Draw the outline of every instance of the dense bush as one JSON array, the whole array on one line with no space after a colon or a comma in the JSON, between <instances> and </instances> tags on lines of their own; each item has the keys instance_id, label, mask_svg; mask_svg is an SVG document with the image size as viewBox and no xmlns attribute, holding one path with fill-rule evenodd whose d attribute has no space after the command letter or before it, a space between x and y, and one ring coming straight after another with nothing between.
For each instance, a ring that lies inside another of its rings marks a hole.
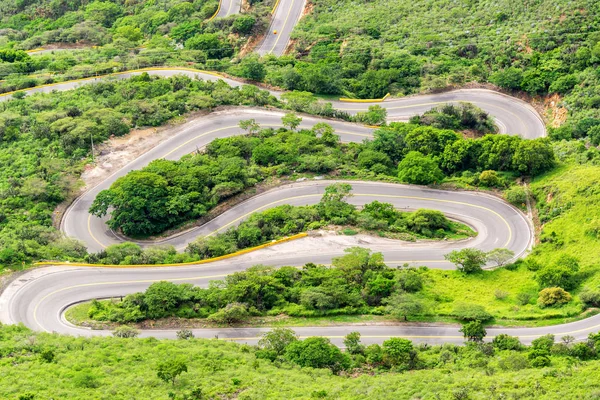
<instances>
[{"instance_id":1,"label":"dense bush","mask_svg":"<svg viewBox=\"0 0 600 400\"><path fill-rule=\"evenodd\" d=\"M206 109L222 104L264 104L274 101L267 93L250 88L233 89L221 82L205 82L180 76L164 79L141 75L128 80L107 82L84 86L72 91L33 96L0 103L0 193L0 265L20 265L35 259L52 259L75 260L85 256L85 247L78 241L63 238L51 225L55 206L74 194L79 174L83 171L92 139L96 145L113 135L120 136L137 126L149 125L157 126L188 111ZM153 175L143 175L159 186L163 178Z\"/></svg>"},{"instance_id":2,"label":"dense bush","mask_svg":"<svg viewBox=\"0 0 600 400\"><path fill-rule=\"evenodd\" d=\"M542 307L559 306L570 302L572 298L570 294L563 289L559 287L551 287L543 289L539 292L538 303Z\"/></svg>"},{"instance_id":3,"label":"dense bush","mask_svg":"<svg viewBox=\"0 0 600 400\"><path fill-rule=\"evenodd\" d=\"M250 135L214 140L203 153L184 157L180 161L156 160L140 171L134 171L116 181L111 188L100 193L89 210L100 217L112 209L111 219L107 222L112 229L120 229L127 235L141 236L155 234L190 220L203 216L218 203L273 175L285 175L295 171L309 173L340 173L356 176L369 176L368 171L381 176L393 176L396 167L400 181L421 184L440 183L444 178L440 164L447 174L470 169L481 169L476 160L486 160L484 167L518 172L521 168L510 160L513 154L524 152L523 145L529 150L529 142L518 138L489 135L481 139L462 139L453 131L402 124L396 124L376 131L373 140L360 144L342 144L329 126L319 123L309 130L293 131L301 120L290 113L283 120L292 129L262 129L252 121L245 121L241 124ZM535 171L551 167L551 162L532 166ZM541 141L539 145L552 151L547 142ZM469 150L463 152L461 146ZM375 221L362 221L367 224Z\"/></svg>"},{"instance_id":4,"label":"dense bush","mask_svg":"<svg viewBox=\"0 0 600 400\"><path fill-rule=\"evenodd\" d=\"M460 130L473 131L481 135L491 133L495 133L497 129L493 120L487 113L470 103L462 103L458 105L446 104L432 109L419 116L412 117L409 122L420 125L427 125L442 129Z\"/></svg>"}]
</instances>

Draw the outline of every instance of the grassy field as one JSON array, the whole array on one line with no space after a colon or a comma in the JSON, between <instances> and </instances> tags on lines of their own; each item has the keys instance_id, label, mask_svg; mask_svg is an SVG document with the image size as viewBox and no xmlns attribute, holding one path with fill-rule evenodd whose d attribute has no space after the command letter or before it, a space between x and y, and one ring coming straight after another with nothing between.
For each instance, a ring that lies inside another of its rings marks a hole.
<instances>
[{"instance_id":1,"label":"grassy field","mask_svg":"<svg viewBox=\"0 0 600 400\"><path fill-rule=\"evenodd\" d=\"M600 392L597 376L600 371L600 361L573 362L567 357L552 356L552 366L541 369L526 368L518 371L507 371L498 368L498 363L507 356L503 351L484 359L486 368L479 358L457 360L435 369L410 371L405 373L360 373L337 376L325 369L300 368L278 362L257 359L252 348L222 341L197 339L162 341L151 339L83 338L32 332L22 327L0 327L0 399L167 399L171 392L179 399L193 388L200 388L205 399L309 399L314 398L337 399L496 399L504 398L527 399L570 399L595 398ZM162 382L156 375L157 363L172 358L178 358L187 362L188 372L181 375L174 385ZM440 356L439 348L419 352L425 363L435 363ZM54 355L49 363L40 355L49 348Z\"/></svg>"}]
</instances>

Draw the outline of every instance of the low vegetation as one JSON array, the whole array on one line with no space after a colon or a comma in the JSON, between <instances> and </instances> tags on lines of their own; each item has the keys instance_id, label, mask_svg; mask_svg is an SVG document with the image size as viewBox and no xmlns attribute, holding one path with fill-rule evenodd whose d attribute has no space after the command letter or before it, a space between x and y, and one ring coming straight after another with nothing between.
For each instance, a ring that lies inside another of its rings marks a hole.
<instances>
[{"instance_id":1,"label":"low vegetation","mask_svg":"<svg viewBox=\"0 0 600 400\"><path fill-rule=\"evenodd\" d=\"M589 382L595 379L599 366L597 359L598 335L591 335L589 341L575 344L570 338L543 337L535 340L532 346L523 346L517 338L501 335L488 344L474 341L467 345L424 346L399 338L388 339L381 345L362 345L359 333L351 333L344 338L346 350L342 352L323 338L297 339L293 332L280 329L266 333L256 346L241 345L225 341L197 339L182 330L181 340L159 341L155 339L77 337L33 332L21 326L0 326L0 371L5 379L0 382L0 396L9 399L35 399L55 398L84 399L93 398L204 399L236 396L245 399L278 399L284 391L289 398L325 398L358 399L368 395L375 398L407 398L412 397L452 399L481 399L511 397L530 399L585 397L590 393Z\"/></svg>"},{"instance_id":2,"label":"low vegetation","mask_svg":"<svg viewBox=\"0 0 600 400\"><path fill-rule=\"evenodd\" d=\"M534 175L554 167L554 155L550 145L545 139L525 140L515 136L488 135L479 139L466 139L453 131L425 126L398 123L376 130L373 139L362 143L343 144L328 125L320 123L309 129L296 130L302 120L289 113L281 120L287 129L262 129L253 121L243 121L242 125L249 135L215 140L201 153L184 157L180 161L154 160L149 166L120 178L107 190L100 193L90 208L92 215L103 216L111 210L110 228L122 230L126 235L141 236L156 234L190 220L201 217L221 201L246 189L270 177L285 176L295 172L373 179L381 179L420 184L442 183L447 176L462 177L464 182L492 187L506 186L510 182L501 177L497 171L518 174Z\"/></svg>"},{"instance_id":3,"label":"low vegetation","mask_svg":"<svg viewBox=\"0 0 600 400\"><path fill-rule=\"evenodd\" d=\"M373 234L410 241L418 239L459 239L474 236L475 232L463 224L449 220L440 212L434 210L420 209L414 212L402 212L397 210L389 203L374 202L367 204L360 210L345 201L350 195L351 186L347 184L335 184L326 188L325 193L319 203L313 206L299 206L281 205L265 211L254 213L238 225L223 232L200 237L188 245L184 253L178 253L173 246L165 245L150 247L143 249L138 245L131 243L112 245L100 252L88 255L85 260L92 263L109 264L160 264L195 261L230 254L239 250L264 244L288 236L325 227L336 229L344 226Z\"/></svg>"}]
</instances>

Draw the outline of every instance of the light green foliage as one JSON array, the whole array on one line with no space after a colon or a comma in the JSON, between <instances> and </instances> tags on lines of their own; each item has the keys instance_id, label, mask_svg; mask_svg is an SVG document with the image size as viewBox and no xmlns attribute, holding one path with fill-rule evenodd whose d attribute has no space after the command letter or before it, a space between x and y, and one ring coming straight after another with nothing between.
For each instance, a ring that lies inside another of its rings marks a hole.
<instances>
[{"instance_id":1,"label":"light green foliage","mask_svg":"<svg viewBox=\"0 0 600 400\"><path fill-rule=\"evenodd\" d=\"M413 294L403 293L398 293L385 300L387 305L386 310L387 314L399 320L407 321L409 316L417 316L423 314L425 310L425 307L422 300L417 296Z\"/></svg>"},{"instance_id":2,"label":"light green foliage","mask_svg":"<svg viewBox=\"0 0 600 400\"><path fill-rule=\"evenodd\" d=\"M460 331L464 336L467 340L475 342L481 342L487 334L485 328L479 320L471 321L464 324L460 330Z\"/></svg>"},{"instance_id":3,"label":"light green foliage","mask_svg":"<svg viewBox=\"0 0 600 400\"><path fill-rule=\"evenodd\" d=\"M486 257L487 261L493 262L498 266L502 266L506 264L510 260L514 257L514 252L509 249L503 248L496 248L486 253Z\"/></svg>"},{"instance_id":4,"label":"light green foliage","mask_svg":"<svg viewBox=\"0 0 600 400\"><path fill-rule=\"evenodd\" d=\"M500 350L518 350L522 348L522 345L517 337L510 336L506 334L500 334L495 336L492 342L494 347Z\"/></svg>"},{"instance_id":5,"label":"light green foliage","mask_svg":"<svg viewBox=\"0 0 600 400\"><path fill-rule=\"evenodd\" d=\"M364 354L365 346L360 343L360 338L361 336L359 332L352 332L345 336L343 341L346 351L350 354L354 355L359 354Z\"/></svg>"},{"instance_id":6,"label":"light green foliage","mask_svg":"<svg viewBox=\"0 0 600 400\"><path fill-rule=\"evenodd\" d=\"M548 287L540 291L538 299L538 304L543 307L559 306L564 304L570 302L572 298L570 294L563 289L559 287Z\"/></svg>"},{"instance_id":7,"label":"light green foliage","mask_svg":"<svg viewBox=\"0 0 600 400\"><path fill-rule=\"evenodd\" d=\"M398 176L401 181L409 183L426 185L428 184L439 183L443 178L443 174L439 168L435 160L416 151L410 151L398 165Z\"/></svg>"},{"instance_id":8,"label":"light green foliage","mask_svg":"<svg viewBox=\"0 0 600 400\"><path fill-rule=\"evenodd\" d=\"M197 399L205 397L227 397L240 386L232 385L232 377L240 381L246 396L264 399L279 399L284 391L292 398L305 398L306 394L324 390L331 396L341 399L355 399L357 394L368 393L374 399L423 397L439 394L441 398L456 390L456 386L469 387L472 398L488 398L492 385L498 395L523 399L549 399L558 395L564 398L585 397L590 393L591 382L595 382L599 361L592 359L577 364L577 374L572 373L574 367L567 356L550 354L554 339L546 345L524 351L498 350L495 354L483 353L478 346L415 346L401 339L397 346L387 346L386 361L394 354L403 362L408 351L409 368L415 368L409 373L387 373L382 346L370 345L365 350L365 372L351 371L358 377L337 376L326 370L300 370L281 360L273 362L257 358L259 350L226 341L201 339L179 340L134 339L125 341L115 338L62 336L54 334L36 333L20 326L0 326L0 346L3 356L0 371L4 379L0 382L0 396L9 399L67 398L78 400L88 399L92 390L94 397L119 397L153 399L165 399L172 390L179 399ZM170 384L164 384L157 375L157 366L170 360L182 360L188 369L177 378L175 388ZM324 345L320 341L308 344L312 361L348 360L347 356ZM548 370L533 369L526 357L535 350L537 356L552 363L552 378L548 377ZM51 365L39 361L38 352L48 348L55 349L57 361ZM594 352L572 343L569 354L586 359ZM535 385L540 381L544 390L552 389L552 395L545 394ZM66 380L51 379L56 374L73 378ZM379 368L378 374L371 374L372 368ZM483 364L495 369L492 376L488 368ZM595 344L592 334L590 344Z\"/></svg>"},{"instance_id":9,"label":"light green foliage","mask_svg":"<svg viewBox=\"0 0 600 400\"><path fill-rule=\"evenodd\" d=\"M467 274L480 272L486 261L487 260L486 253L478 249L470 248L466 248L461 250L455 250L445 255L445 259L454 264L455 264L458 270Z\"/></svg>"},{"instance_id":10,"label":"light green foliage","mask_svg":"<svg viewBox=\"0 0 600 400\"><path fill-rule=\"evenodd\" d=\"M454 308L453 315L458 319L464 321L484 321L489 320L492 316L487 312L483 306L475 304L463 303L457 303Z\"/></svg>"},{"instance_id":11,"label":"light green foliage","mask_svg":"<svg viewBox=\"0 0 600 400\"><path fill-rule=\"evenodd\" d=\"M286 359L302 367L323 368L330 368L334 373L340 371L348 367L350 362L348 356L340 351L338 347L330 343L329 339L321 337L311 337L301 341L294 341L287 346L285 354Z\"/></svg>"},{"instance_id":12,"label":"light green foliage","mask_svg":"<svg viewBox=\"0 0 600 400\"><path fill-rule=\"evenodd\" d=\"M367 112L361 112L357 113L356 118L357 121L362 122L368 125L380 125L385 124L387 115L387 110L379 105L370 105Z\"/></svg>"},{"instance_id":13,"label":"light green foliage","mask_svg":"<svg viewBox=\"0 0 600 400\"><path fill-rule=\"evenodd\" d=\"M402 369L408 369L412 367L416 361L414 355L412 342L410 340L399 338L392 338L383 342L382 349L383 347L383 361L390 366L394 367L398 367Z\"/></svg>"},{"instance_id":14,"label":"light green foliage","mask_svg":"<svg viewBox=\"0 0 600 400\"><path fill-rule=\"evenodd\" d=\"M505 191L505 197L507 201L519 207L524 207L527 201L527 193L525 189L521 186L513 186Z\"/></svg>"},{"instance_id":15,"label":"light green foliage","mask_svg":"<svg viewBox=\"0 0 600 400\"><path fill-rule=\"evenodd\" d=\"M186 361L179 359L172 359L159 363L156 368L157 376L166 383L171 383L174 387L177 377L183 373L188 371L188 367Z\"/></svg>"},{"instance_id":16,"label":"light green foliage","mask_svg":"<svg viewBox=\"0 0 600 400\"><path fill-rule=\"evenodd\" d=\"M293 330L285 328L276 328L272 330L263 334L261 338L258 343L258 346L265 350L269 351L273 351L277 356L283 355L287 347L292 343L298 340L297 336Z\"/></svg>"},{"instance_id":17,"label":"light green foliage","mask_svg":"<svg viewBox=\"0 0 600 400\"><path fill-rule=\"evenodd\" d=\"M213 322L219 324L225 324L229 325L237 323L242 322L248 317L247 305L237 302L228 304L224 307L208 317L208 321Z\"/></svg>"}]
</instances>

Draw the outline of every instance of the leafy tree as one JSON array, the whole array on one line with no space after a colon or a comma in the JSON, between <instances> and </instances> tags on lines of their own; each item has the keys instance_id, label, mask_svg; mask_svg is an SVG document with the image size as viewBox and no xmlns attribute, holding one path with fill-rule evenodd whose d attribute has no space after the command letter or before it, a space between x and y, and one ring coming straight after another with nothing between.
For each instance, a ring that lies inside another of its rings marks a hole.
<instances>
[{"instance_id":1,"label":"leafy tree","mask_svg":"<svg viewBox=\"0 0 600 400\"><path fill-rule=\"evenodd\" d=\"M245 34L249 34L256 23L256 18L251 15L239 15L235 20L233 24L233 30L238 33Z\"/></svg>"},{"instance_id":2,"label":"leafy tree","mask_svg":"<svg viewBox=\"0 0 600 400\"><path fill-rule=\"evenodd\" d=\"M344 183L337 183L328 186L325 188L325 192L317 207L319 214L327 220L332 221L333 223L342 225L348 222L352 217L356 208L345 201L345 200L350 197L352 188L351 185Z\"/></svg>"},{"instance_id":3,"label":"leafy tree","mask_svg":"<svg viewBox=\"0 0 600 400\"><path fill-rule=\"evenodd\" d=\"M532 175L537 175L552 168L555 163L555 157L552 148L547 140L541 139L533 139L535 140L521 141L514 154L513 159L513 167L517 170L525 174Z\"/></svg>"},{"instance_id":4,"label":"leafy tree","mask_svg":"<svg viewBox=\"0 0 600 400\"><path fill-rule=\"evenodd\" d=\"M144 294L144 304L147 316L151 319L158 319L166 316L181 303L182 287L171 282L165 281L161 281L150 285Z\"/></svg>"},{"instance_id":5,"label":"leafy tree","mask_svg":"<svg viewBox=\"0 0 600 400\"><path fill-rule=\"evenodd\" d=\"M467 340L475 342L479 342L483 341L483 339L487 334L487 332L481 321L472 321L465 323L459 331L462 333Z\"/></svg>"},{"instance_id":6,"label":"leafy tree","mask_svg":"<svg viewBox=\"0 0 600 400\"><path fill-rule=\"evenodd\" d=\"M500 182L500 179L496 171L492 170L485 170L487 171L482 171L480 175L479 176L479 182L484 185L490 187L495 187L499 186Z\"/></svg>"},{"instance_id":7,"label":"leafy tree","mask_svg":"<svg viewBox=\"0 0 600 400\"><path fill-rule=\"evenodd\" d=\"M473 273L481 271L486 261L486 254L482 250L471 248L467 248L459 250L455 250L445 255L445 259L454 264L455 264L458 270L467 274Z\"/></svg>"},{"instance_id":8,"label":"leafy tree","mask_svg":"<svg viewBox=\"0 0 600 400\"><path fill-rule=\"evenodd\" d=\"M294 331L288 328L275 328L270 331L263 334L261 338L258 342L258 344L261 348L272 351L277 355L283 355L290 344L297 341L298 337Z\"/></svg>"},{"instance_id":9,"label":"leafy tree","mask_svg":"<svg viewBox=\"0 0 600 400\"><path fill-rule=\"evenodd\" d=\"M504 265L514 257L514 253L512 250L504 248L496 248L487 253L486 256L487 261L495 263L499 267Z\"/></svg>"},{"instance_id":10,"label":"leafy tree","mask_svg":"<svg viewBox=\"0 0 600 400\"><path fill-rule=\"evenodd\" d=\"M517 206L524 206L527 201L527 192L523 187L519 186L513 186L505 191L505 197L507 201Z\"/></svg>"},{"instance_id":11,"label":"leafy tree","mask_svg":"<svg viewBox=\"0 0 600 400\"><path fill-rule=\"evenodd\" d=\"M345 336L343 342L347 352L354 355L359 354L364 354L365 346L360 343L360 336L361 336L359 332L352 332Z\"/></svg>"},{"instance_id":12,"label":"leafy tree","mask_svg":"<svg viewBox=\"0 0 600 400\"><path fill-rule=\"evenodd\" d=\"M257 57L247 57L242 60L241 65L241 76L250 79L254 81L261 82L265 77L267 73L266 69L263 64L259 61Z\"/></svg>"},{"instance_id":13,"label":"leafy tree","mask_svg":"<svg viewBox=\"0 0 600 400\"><path fill-rule=\"evenodd\" d=\"M106 1L95 1L88 4L85 10L85 15L86 19L97 22L102 25L106 27L110 27L116 19L122 12L120 6L117 4Z\"/></svg>"},{"instance_id":14,"label":"leafy tree","mask_svg":"<svg viewBox=\"0 0 600 400\"><path fill-rule=\"evenodd\" d=\"M443 174L439 168L435 160L416 151L410 151L398 165L398 176L401 181L409 183L426 185L439 182L443 180Z\"/></svg>"},{"instance_id":15,"label":"leafy tree","mask_svg":"<svg viewBox=\"0 0 600 400\"><path fill-rule=\"evenodd\" d=\"M297 116L293 113L288 113L283 117L282 118L282 124L286 127L292 130L294 130L299 126L302 121L302 118Z\"/></svg>"},{"instance_id":16,"label":"leafy tree","mask_svg":"<svg viewBox=\"0 0 600 400\"><path fill-rule=\"evenodd\" d=\"M301 341L294 341L287 346L285 353L285 357L290 361L302 367L323 368L329 368L335 373L343 370L349 367L350 363L349 358L339 350L339 348L331 344L329 339L321 337L311 337Z\"/></svg>"},{"instance_id":17,"label":"leafy tree","mask_svg":"<svg viewBox=\"0 0 600 400\"><path fill-rule=\"evenodd\" d=\"M403 319L407 321L409 316L421 315L425 309L424 303L416 295L405 293L398 293L386 299L386 312L390 315L397 319Z\"/></svg>"},{"instance_id":18,"label":"leafy tree","mask_svg":"<svg viewBox=\"0 0 600 400\"><path fill-rule=\"evenodd\" d=\"M383 350L383 359L385 363L391 366L409 369L414 366L414 351L412 342L410 340L399 338L392 338L383 342L382 348Z\"/></svg>"},{"instance_id":19,"label":"leafy tree","mask_svg":"<svg viewBox=\"0 0 600 400\"><path fill-rule=\"evenodd\" d=\"M541 288L556 287L561 287L568 290L575 288L579 283L579 266L577 261L569 257L560 257L556 264L543 267L536 273L536 279Z\"/></svg>"},{"instance_id":20,"label":"leafy tree","mask_svg":"<svg viewBox=\"0 0 600 400\"><path fill-rule=\"evenodd\" d=\"M201 33L190 38L185 41L185 48L195 50L204 50L209 58L215 58L219 59L233 55L233 49L229 43L222 41L217 33Z\"/></svg>"},{"instance_id":21,"label":"leafy tree","mask_svg":"<svg viewBox=\"0 0 600 400\"><path fill-rule=\"evenodd\" d=\"M380 125L385 124L387 116L387 110L379 105L373 105L368 107L368 112L361 112L357 113L356 117L355 117L357 121L362 122L368 125Z\"/></svg>"},{"instance_id":22,"label":"leafy tree","mask_svg":"<svg viewBox=\"0 0 600 400\"><path fill-rule=\"evenodd\" d=\"M181 359L171 359L159 363L156 368L157 376L166 383L171 383L174 387L177 377L183 373L188 371L188 367L187 362Z\"/></svg>"}]
</instances>

